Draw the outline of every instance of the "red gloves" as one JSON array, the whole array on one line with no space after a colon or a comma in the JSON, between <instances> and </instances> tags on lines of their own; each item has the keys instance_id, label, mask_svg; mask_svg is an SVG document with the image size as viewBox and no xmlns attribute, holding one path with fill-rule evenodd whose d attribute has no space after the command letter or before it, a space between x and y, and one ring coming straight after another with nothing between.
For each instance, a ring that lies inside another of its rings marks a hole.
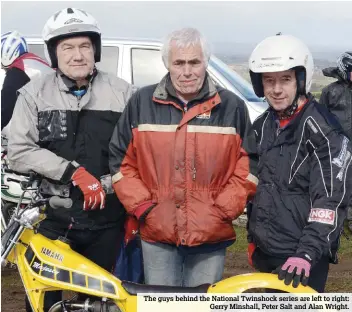
<instances>
[{"instance_id":1,"label":"red gloves","mask_svg":"<svg viewBox=\"0 0 352 312\"><path fill-rule=\"evenodd\" d=\"M300 283L304 286L307 286L311 267L311 263L303 258L299 257L289 257L285 263L272 272L277 273L279 280L284 280L286 285L290 285L293 280L292 287L297 288Z\"/></svg>"},{"instance_id":2,"label":"red gloves","mask_svg":"<svg viewBox=\"0 0 352 312\"><path fill-rule=\"evenodd\" d=\"M105 193L99 181L82 167L79 167L72 176L73 185L79 187L82 192L84 196L84 205L83 210L93 210L99 207L103 210L105 203Z\"/></svg>"},{"instance_id":3,"label":"red gloves","mask_svg":"<svg viewBox=\"0 0 352 312\"><path fill-rule=\"evenodd\" d=\"M253 243L249 243L247 251L248 262L250 265L250 266L254 268L254 266L252 260L252 256L256 248L256 245Z\"/></svg>"},{"instance_id":4,"label":"red gloves","mask_svg":"<svg viewBox=\"0 0 352 312\"><path fill-rule=\"evenodd\" d=\"M135 238L138 232L139 227L139 223L137 219L134 217L130 215L129 214L126 218L124 225L125 233L124 239L125 245L126 245Z\"/></svg>"},{"instance_id":5,"label":"red gloves","mask_svg":"<svg viewBox=\"0 0 352 312\"><path fill-rule=\"evenodd\" d=\"M156 202L154 204L150 201L143 203L139 206L136 209L133 216L128 214L124 224L125 232L124 241L126 246L130 241L134 239L138 232L139 227L139 223L143 223L145 220L145 218L150 211L156 206Z\"/></svg>"}]
</instances>

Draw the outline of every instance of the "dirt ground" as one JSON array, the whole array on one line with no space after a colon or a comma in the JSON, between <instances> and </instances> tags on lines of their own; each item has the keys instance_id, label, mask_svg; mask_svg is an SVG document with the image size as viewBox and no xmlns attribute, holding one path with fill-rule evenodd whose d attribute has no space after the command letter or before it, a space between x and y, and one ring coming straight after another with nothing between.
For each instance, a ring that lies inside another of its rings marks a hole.
<instances>
[{"instance_id":1,"label":"dirt ground","mask_svg":"<svg viewBox=\"0 0 352 312\"><path fill-rule=\"evenodd\" d=\"M1 273L1 312L25 312L24 305L24 291L18 274L16 270L4 269ZM326 292L352 292L352 263L351 259L340 259L340 263L337 265L331 265L326 290ZM243 253L233 253L229 252L226 257L226 262L225 267L224 278L235 275L254 271L249 266L247 262L246 255Z\"/></svg>"}]
</instances>

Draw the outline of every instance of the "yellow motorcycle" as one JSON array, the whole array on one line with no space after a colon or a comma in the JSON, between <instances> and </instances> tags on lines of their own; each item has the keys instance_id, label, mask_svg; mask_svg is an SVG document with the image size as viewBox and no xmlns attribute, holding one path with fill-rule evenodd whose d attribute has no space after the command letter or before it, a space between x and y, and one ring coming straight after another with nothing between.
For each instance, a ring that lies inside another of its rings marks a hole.
<instances>
[{"instance_id":1,"label":"yellow motorcycle","mask_svg":"<svg viewBox=\"0 0 352 312\"><path fill-rule=\"evenodd\" d=\"M259 273L244 274L231 277L214 284L205 284L195 287L180 287L149 285L144 285L120 280L110 273L71 249L65 237L61 237L56 240L51 240L36 232L38 225L45 217L45 209L48 204L53 208L62 209L69 208L73 202L68 198L62 198L55 196L46 199L37 191L25 209L20 209L21 199L9 224L2 237L1 244L1 263L3 267L9 263L17 266L20 276L33 311L43 312L44 294L48 291L63 290L84 294L89 298L83 301L78 299L83 296L76 296L69 300L63 300L54 304L48 312L71 311L104 312L137 312L137 294L144 293L237 293L248 292L252 289L261 288L268 288L293 293L316 293L312 288L300 286L296 288L286 285L273 274Z\"/></svg>"}]
</instances>

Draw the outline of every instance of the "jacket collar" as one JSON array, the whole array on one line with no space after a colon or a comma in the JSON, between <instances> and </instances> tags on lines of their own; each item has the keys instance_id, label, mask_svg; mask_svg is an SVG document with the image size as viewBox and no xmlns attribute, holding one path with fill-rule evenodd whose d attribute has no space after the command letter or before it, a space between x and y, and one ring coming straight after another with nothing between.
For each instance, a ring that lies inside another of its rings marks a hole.
<instances>
[{"instance_id":1,"label":"jacket collar","mask_svg":"<svg viewBox=\"0 0 352 312\"><path fill-rule=\"evenodd\" d=\"M290 121L283 129L296 129L298 126L301 120L305 115L305 112L311 108L312 104L316 101L314 97L311 93L308 93L307 97L307 101L302 108ZM271 115L271 118L276 125L280 124L279 123L276 112L270 107L268 109Z\"/></svg>"},{"instance_id":2,"label":"jacket collar","mask_svg":"<svg viewBox=\"0 0 352 312\"><path fill-rule=\"evenodd\" d=\"M162 101L171 100L170 98L178 99L176 92L173 86L171 80L169 72L163 78L157 86L153 94L154 98ZM215 85L210 77L208 73L206 74L203 85L200 91L196 97L189 102L199 101L203 101L215 96L217 94L217 90Z\"/></svg>"},{"instance_id":3,"label":"jacket collar","mask_svg":"<svg viewBox=\"0 0 352 312\"><path fill-rule=\"evenodd\" d=\"M61 91L65 91L67 92L73 89L78 89L78 88L75 81L69 78L59 69L56 70L56 75L58 79L59 88ZM87 90L92 83L95 78L98 74L98 70L94 67L92 74L88 76L88 80L89 82L87 86L86 85Z\"/></svg>"}]
</instances>

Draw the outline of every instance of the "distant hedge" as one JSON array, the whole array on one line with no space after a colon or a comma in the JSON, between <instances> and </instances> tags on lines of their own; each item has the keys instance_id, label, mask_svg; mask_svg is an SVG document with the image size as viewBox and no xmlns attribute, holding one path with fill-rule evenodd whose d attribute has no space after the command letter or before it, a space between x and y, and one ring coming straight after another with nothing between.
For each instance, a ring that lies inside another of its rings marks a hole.
<instances>
[{"instance_id":1,"label":"distant hedge","mask_svg":"<svg viewBox=\"0 0 352 312\"><path fill-rule=\"evenodd\" d=\"M314 96L316 99L317 100L319 100L322 92L320 91L316 92L311 92Z\"/></svg>"}]
</instances>

